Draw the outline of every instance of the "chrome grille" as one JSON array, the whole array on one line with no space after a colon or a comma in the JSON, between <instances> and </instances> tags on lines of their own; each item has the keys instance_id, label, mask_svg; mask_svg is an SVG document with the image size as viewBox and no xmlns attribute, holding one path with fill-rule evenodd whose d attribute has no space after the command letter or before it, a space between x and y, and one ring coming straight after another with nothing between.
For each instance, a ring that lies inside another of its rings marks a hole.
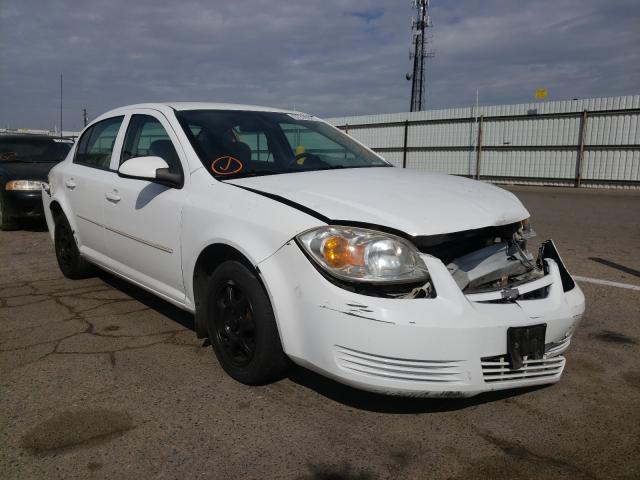
<instances>
[{"instance_id":1,"label":"chrome grille","mask_svg":"<svg viewBox=\"0 0 640 480\"><path fill-rule=\"evenodd\" d=\"M463 382L464 374L463 362L457 361L422 360L394 358L371 354L339 346L335 346L335 354L338 365L347 370L365 375L405 381L432 382L444 383L451 382Z\"/></svg>"}]
</instances>

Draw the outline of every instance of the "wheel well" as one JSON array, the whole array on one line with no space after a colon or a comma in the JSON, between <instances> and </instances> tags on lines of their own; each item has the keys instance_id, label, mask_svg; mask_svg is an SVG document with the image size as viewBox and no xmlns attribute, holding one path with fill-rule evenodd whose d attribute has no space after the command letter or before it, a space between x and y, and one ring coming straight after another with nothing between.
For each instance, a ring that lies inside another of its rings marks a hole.
<instances>
[{"instance_id":1,"label":"wheel well","mask_svg":"<svg viewBox=\"0 0 640 480\"><path fill-rule=\"evenodd\" d=\"M53 201L50 206L50 210L51 210L54 221L59 217L63 215L64 215L64 213L60 205L57 201Z\"/></svg>"},{"instance_id":2,"label":"wheel well","mask_svg":"<svg viewBox=\"0 0 640 480\"><path fill-rule=\"evenodd\" d=\"M200 304L206 289L206 280L220 264L228 260L234 260L243 264L259 277L256 267L238 250L226 244L213 244L205 248L200 254L196 262L193 275L193 290L195 309L195 324L196 332L199 338L205 338L208 334L203 310L198 307Z\"/></svg>"}]
</instances>

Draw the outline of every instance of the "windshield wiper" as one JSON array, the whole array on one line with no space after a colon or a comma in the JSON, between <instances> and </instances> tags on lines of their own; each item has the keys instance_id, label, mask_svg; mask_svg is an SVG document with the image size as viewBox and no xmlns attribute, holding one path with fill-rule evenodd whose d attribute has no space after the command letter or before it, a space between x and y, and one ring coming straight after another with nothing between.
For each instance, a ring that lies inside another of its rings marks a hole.
<instances>
[{"instance_id":1,"label":"windshield wiper","mask_svg":"<svg viewBox=\"0 0 640 480\"><path fill-rule=\"evenodd\" d=\"M331 166L323 167L313 170L331 170L336 169L357 168L366 168L387 167L391 165L346 165L348 166L340 165L333 165Z\"/></svg>"},{"instance_id":2,"label":"windshield wiper","mask_svg":"<svg viewBox=\"0 0 640 480\"><path fill-rule=\"evenodd\" d=\"M221 180L228 180L242 178L253 177L282 174L297 173L317 171L332 170L337 169L360 168L386 167L390 165L363 165L347 166L339 164L340 165L333 165L325 167L321 167L307 168L309 169L302 168L290 170L251 170L238 172L237 174L226 176L218 176L217 178Z\"/></svg>"},{"instance_id":3,"label":"windshield wiper","mask_svg":"<svg viewBox=\"0 0 640 480\"><path fill-rule=\"evenodd\" d=\"M248 171L241 171L234 175L229 177L228 179L233 179L240 178L249 177L262 176L280 174L285 173L289 173L285 171L267 170L250 170ZM223 176L217 177L223 180L227 178Z\"/></svg>"}]
</instances>

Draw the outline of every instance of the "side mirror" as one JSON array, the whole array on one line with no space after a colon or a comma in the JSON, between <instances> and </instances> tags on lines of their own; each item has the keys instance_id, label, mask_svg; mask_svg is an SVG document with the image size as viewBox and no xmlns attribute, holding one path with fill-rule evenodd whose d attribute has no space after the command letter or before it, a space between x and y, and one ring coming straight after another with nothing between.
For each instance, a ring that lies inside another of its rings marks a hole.
<instances>
[{"instance_id":1,"label":"side mirror","mask_svg":"<svg viewBox=\"0 0 640 480\"><path fill-rule=\"evenodd\" d=\"M181 188L183 184L184 180L182 173L173 173L169 171L168 165L164 159L156 156L147 156L145 157L135 157L128 160L121 164L118 170L118 175L125 178L145 180L168 186L174 188Z\"/></svg>"}]
</instances>

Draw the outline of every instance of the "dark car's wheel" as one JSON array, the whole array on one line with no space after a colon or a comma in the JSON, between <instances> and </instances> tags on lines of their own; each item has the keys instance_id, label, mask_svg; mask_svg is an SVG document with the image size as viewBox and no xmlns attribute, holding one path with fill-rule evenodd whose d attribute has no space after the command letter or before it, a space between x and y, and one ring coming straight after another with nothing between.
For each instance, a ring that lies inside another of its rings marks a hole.
<instances>
[{"instance_id":1,"label":"dark car's wheel","mask_svg":"<svg viewBox=\"0 0 640 480\"><path fill-rule=\"evenodd\" d=\"M60 215L55 218L54 242L56 255L59 267L65 277L72 279L76 279L85 278L91 276L93 272L93 266L81 257L72 231L68 221L64 215Z\"/></svg>"},{"instance_id":2,"label":"dark car's wheel","mask_svg":"<svg viewBox=\"0 0 640 480\"><path fill-rule=\"evenodd\" d=\"M260 281L254 273L241 263L236 261L225 261L209 277L205 296L202 307L206 313L208 332L215 354L223 368L231 377L242 383L252 385L268 383L282 376L287 369L288 360L283 351L271 303Z\"/></svg>"},{"instance_id":3,"label":"dark car's wheel","mask_svg":"<svg viewBox=\"0 0 640 480\"><path fill-rule=\"evenodd\" d=\"M5 200L3 198L0 194L0 230L14 230L17 226L15 222L11 220L8 216L8 212L6 208Z\"/></svg>"}]
</instances>

